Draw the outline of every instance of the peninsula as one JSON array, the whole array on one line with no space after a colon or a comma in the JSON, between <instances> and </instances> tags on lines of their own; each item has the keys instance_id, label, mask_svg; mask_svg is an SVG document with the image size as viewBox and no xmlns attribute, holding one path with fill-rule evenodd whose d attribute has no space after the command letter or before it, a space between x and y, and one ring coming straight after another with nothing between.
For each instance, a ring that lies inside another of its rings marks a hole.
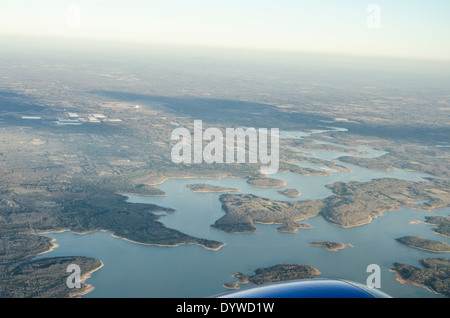
<instances>
[{"instance_id":1,"label":"peninsula","mask_svg":"<svg viewBox=\"0 0 450 318\"><path fill-rule=\"evenodd\" d=\"M434 216L429 216L425 217L425 223L433 225L435 225L438 227L433 229L433 232L446 237L450 237L450 217Z\"/></svg>"},{"instance_id":2,"label":"peninsula","mask_svg":"<svg viewBox=\"0 0 450 318\"><path fill-rule=\"evenodd\" d=\"M429 258L425 259L422 259L418 262L425 268L421 268L401 263L394 263L394 267L390 270L398 275L396 280L403 284L409 284L426 288L432 292L450 297L450 260L443 258Z\"/></svg>"},{"instance_id":3,"label":"peninsula","mask_svg":"<svg viewBox=\"0 0 450 318\"><path fill-rule=\"evenodd\" d=\"M0 240L1 244L0 251L0 297L5 298L56 297L77 297L90 291L94 288L84 282L91 273L101 268L103 264L100 260L88 257L62 257L44 258L32 259L38 254L43 254L50 251L54 244L50 238L41 236L18 235L9 240ZM79 265L82 273L81 280L81 288L76 290L67 288L66 281L68 275L66 269L71 264L75 264ZM20 260L11 265L11 260L20 259Z\"/></svg>"},{"instance_id":4,"label":"peninsula","mask_svg":"<svg viewBox=\"0 0 450 318\"><path fill-rule=\"evenodd\" d=\"M410 247L427 251L435 253L450 253L450 245L444 242L437 241L415 236L408 236L406 237L397 238L396 240Z\"/></svg>"}]
</instances>

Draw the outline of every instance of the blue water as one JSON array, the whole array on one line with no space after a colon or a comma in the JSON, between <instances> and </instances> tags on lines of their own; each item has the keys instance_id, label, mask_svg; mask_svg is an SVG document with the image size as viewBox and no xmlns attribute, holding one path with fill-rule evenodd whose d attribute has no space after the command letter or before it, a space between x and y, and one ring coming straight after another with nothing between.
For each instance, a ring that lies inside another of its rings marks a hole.
<instances>
[{"instance_id":1,"label":"blue water","mask_svg":"<svg viewBox=\"0 0 450 318\"><path fill-rule=\"evenodd\" d=\"M131 202L151 203L176 209L175 213L161 213L161 220L166 226L194 236L223 242L228 244L216 252L194 245L187 245L175 247L160 247L135 244L110 236L110 233L102 232L80 235L69 232L45 235L56 239L60 247L40 257L77 255L94 257L102 260L104 266L87 281L95 287L94 291L83 297L205 297L224 292L223 283L236 281L230 275L239 271L251 274L254 269L282 263L304 263L315 267L321 271L321 277L346 279L365 284L368 274L365 269L371 264L378 264L381 268L381 290L395 297L441 297L422 288L398 283L389 269L395 261L418 266L418 260L427 257L446 257L445 254L434 254L408 247L397 242L395 238L408 235L415 235L450 243L450 240L431 231L433 227L422 223L408 224L415 220L423 220L425 216L436 215L449 216L450 208L427 212L405 208L387 213L364 226L345 229L332 225L319 216L302 222L312 225L313 229L300 229L297 234L280 233L276 229L278 225L256 225L258 233L252 234L229 234L209 226L223 215L218 193L196 193L187 189L185 185L193 183L204 183L240 189L240 193L248 193L279 200L300 200L325 198L332 192L324 186L339 181L368 181L374 178L391 177L416 181L423 181L424 174L399 169L388 172L374 171L348 164L340 163L350 168L353 173L335 172L328 176L302 176L291 173L278 173L272 177L287 181L287 186L279 189L258 188L248 185L245 179L235 178L211 179L171 179L157 186L168 194L164 197L150 197L130 195ZM323 248L311 246L307 242L327 240L355 245L336 252L331 252ZM301 198L289 199L276 192L286 188L296 188L302 193ZM337 158L335 152L314 151L316 157L324 159ZM298 134L298 138L304 138L305 134Z\"/></svg>"}]
</instances>

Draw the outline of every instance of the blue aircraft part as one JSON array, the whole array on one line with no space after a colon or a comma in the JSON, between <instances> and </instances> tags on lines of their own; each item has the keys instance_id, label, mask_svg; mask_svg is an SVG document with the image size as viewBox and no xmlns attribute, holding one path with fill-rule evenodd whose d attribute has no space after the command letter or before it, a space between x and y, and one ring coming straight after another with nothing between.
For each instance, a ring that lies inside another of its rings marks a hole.
<instances>
[{"instance_id":1,"label":"blue aircraft part","mask_svg":"<svg viewBox=\"0 0 450 318\"><path fill-rule=\"evenodd\" d=\"M301 280L269 284L241 290L226 293L215 296L221 298L389 298L391 297L375 288L370 288L360 284L343 280L331 279L307 279Z\"/></svg>"}]
</instances>

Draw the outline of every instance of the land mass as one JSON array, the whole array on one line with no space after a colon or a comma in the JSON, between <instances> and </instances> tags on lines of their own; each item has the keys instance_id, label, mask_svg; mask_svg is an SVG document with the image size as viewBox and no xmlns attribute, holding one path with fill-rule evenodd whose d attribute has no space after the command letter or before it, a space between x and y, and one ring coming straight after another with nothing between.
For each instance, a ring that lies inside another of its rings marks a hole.
<instances>
[{"instance_id":1,"label":"land mass","mask_svg":"<svg viewBox=\"0 0 450 318\"><path fill-rule=\"evenodd\" d=\"M224 243L193 237L167 227L157 220L161 217L152 213L157 211L176 212L170 208L166 208L151 204L139 204L127 202L124 196L113 193L103 192L99 189L95 192L76 190L53 193L43 196L40 192L23 194L18 194L12 191L5 193L4 198L0 203L2 207L0 211L0 229L8 225L8 231L21 232L27 234L54 232L65 230L81 233L100 231L107 231L117 236L137 243L154 245L175 246L182 244L196 244L209 249L216 250L222 247ZM23 217L31 218L33 223L23 223Z\"/></svg>"},{"instance_id":2,"label":"land mass","mask_svg":"<svg viewBox=\"0 0 450 318\"><path fill-rule=\"evenodd\" d=\"M397 274L397 281L404 284L409 284L425 288L435 293L444 295L450 298L450 260L442 258L427 258L419 261L424 268L420 268L402 263L394 263L394 267L390 270Z\"/></svg>"},{"instance_id":3,"label":"land mass","mask_svg":"<svg viewBox=\"0 0 450 318\"><path fill-rule=\"evenodd\" d=\"M328 169L323 169L326 171L330 171L334 172L339 171L349 173L353 172L348 168L342 165L337 164L332 161L328 160L325 160L308 156L303 156L299 158L299 161L303 162L312 163L318 165L322 165L326 167Z\"/></svg>"},{"instance_id":4,"label":"land mass","mask_svg":"<svg viewBox=\"0 0 450 318\"><path fill-rule=\"evenodd\" d=\"M250 283L254 285L258 285L284 281L313 278L321 274L319 270L311 266L302 264L280 264L269 267L256 269L254 275L246 275L241 272L233 274L232 277L238 278L238 282L232 283L226 283L222 286L228 289L240 289L239 285Z\"/></svg>"},{"instance_id":5,"label":"land mass","mask_svg":"<svg viewBox=\"0 0 450 318\"><path fill-rule=\"evenodd\" d=\"M437 241L415 236L406 236L408 237L397 238L396 240L410 247L427 251L437 253L450 253L450 245L444 242Z\"/></svg>"},{"instance_id":6,"label":"land mass","mask_svg":"<svg viewBox=\"0 0 450 318\"><path fill-rule=\"evenodd\" d=\"M278 231L286 233L297 233L299 229L309 229L313 227L307 224L293 222L289 222L282 225L277 228Z\"/></svg>"},{"instance_id":7,"label":"land mass","mask_svg":"<svg viewBox=\"0 0 450 318\"><path fill-rule=\"evenodd\" d=\"M191 184L187 185L187 188L195 192L213 192L217 193L228 192L239 192L239 190L238 189L222 187L203 183L198 183L200 184Z\"/></svg>"},{"instance_id":8,"label":"land mass","mask_svg":"<svg viewBox=\"0 0 450 318\"><path fill-rule=\"evenodd\" d=\"M345 244L334 242L326 241L322 241L324 242L311 242L307 244L314 246L318 246L323 247L330 251L337 251L343 249L347 246L353 247L353 245L349 244Z\"/></svg>"},{"instance_id":9,"label":"land mass","mask_svg":"<svg viewBox=\"0 0 450 318\"><path fill-rule=\"evenodd\" d=\"M251 194L222 194L219 198L222 204L222 208L226 211L226 214L215 222L212 226L229 233L256 233L256 229L252 223L279 224L297 222L317 215L323 207L323 203L319 200L297 201L280 201L264 198Z\"/></svg>"},{"instance_id":10,"label":"land mass","mask_svg":"<svg viewBox=\"0 0 450 318\"><path fill-rule=\"evenodd\" d=\"M136 185L130 185L126 187L122 187L122 191L131 194L147 196L166 196L166 193L153 185L145 184L138 184Z\"/></svg>"},{"instance_id":11,"label":"land mass","mask_svg":"<svg viewBox=\"0 0 450 318\"><path fill-rule=\"evenodd\" d=\"M326 206L321 213L327 220L336 225L343 227L351 227L370 223L372 219L381 216L386 212L395 210L404 207L429 211L439 208L450 206L450 195L441 192L437 193L435 189L440 188L449 189L450 183L446 180L432 179L428 182L417 182L388 178L381 178L372 180L368 182L337 182L327 187L333 191L333 195L323 200ZM425 203L420 205L413 204L418 200L429 200Z\"/></svg>"},{"instance_id":12,"label":"land mass","mask_svg":"<svg viewBox=\"0 0 450 318\"><path fill-rule=\"evenodd\" d=\"M286 182L281 180L267 177L258 177L256 178L251 178L247 180L248 184L249 184L256 187L267 188L278 188L282 187L286 185Z\"/></svg>"},{"instance_id":13,"label":"land mass","mask_svg":"<svg viewBox=\"0 0 450 318\"><path fill-rule=\"evenodd\" d=\"M406 143L399 145L398 143L384 142L383 149L388 153L376 158L365 158L350 156L340 157L339 160L343 162L352 164L374 170L385 171L395 170L393 169L398 168L407 170L425 172L435 176L439 176L449 178L450 174L448 167L448 149L435 147L428 147L425 149L419 145Z\"/></svg>"},{"instance_id":14,"label":"land mass","mask_svg":"<svg viewBox=\"0 0 450 318\"><path fill-rule=\"evenodd\" d=\"M53 240L47 237L26 235L15 235L6 238L4 235L0 235L0 298L4 298L65 297L75 297L80 296L92 290L94 288L84 282L92 272L97 270L102 267L102 262L96 259L88 257L60 257L32 259L37 255L47 253L55 247ZM81 289L71 289L67 287L66 280L70 273L67 273L67 267L71 264L77 264L81 270Z\"/></svg>"},{"instance_id":15,"label":"land mass","mask_svg":"<svg viewBox=\"0 0 450 318\"><path fill-rule=\"evenodd\" d=\"M289 198L293 198L300 197L301 193L296 189L288 189L280 191L277 192Z\"/></svg>"},{"instance_id":16,"label":"land mass","mask_svg":"<svg viewBox=\"0 0 450 318\"><path fill-rule=\"evenodd\" d=\"M279 171L284 173L289 172L305 176L314 176L312 175L321 176L327 176L331 173L323 170L320 170L309 168L302 167L296 164L292 164L287 162L280 162Z\"/></svg>"}]
</instances>

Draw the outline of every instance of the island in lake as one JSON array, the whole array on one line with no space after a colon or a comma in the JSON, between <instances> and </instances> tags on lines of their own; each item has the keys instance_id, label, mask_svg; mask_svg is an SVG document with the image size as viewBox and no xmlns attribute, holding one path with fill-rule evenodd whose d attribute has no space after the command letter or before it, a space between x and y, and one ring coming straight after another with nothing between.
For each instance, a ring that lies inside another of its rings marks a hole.
<instances>
[{"instance_id":1,"label":"island in lake","mask_svg":"<svg viewBox=\"0 0 450 318\"><path fill-rule=\"evenodd\" d=\"M425 268L421 268L401 263L394 263L394 267L390 270L398 275L396 280L404 284L409 284L425 288L435 293L444 295L450 298L450 260L442 258L428 258L426 259L422 259L418 262Z\"/></svg>"},{"instance_id":2,"label":"island in lake","mask_svg":"<svg viewBox=\"0 0 450 318\"><path fill-rule=\"evenodd\" d=\"M240 289L239 284L248 284L259 285L283 281L313 278L321 274L321 272L312 266L301 264L279 264L274 266L263 268L259 268L254 271L256 275L246 275L240 272L231 275L239 280L233 283L226 283L222 286L228 289Z\"/></svg>"},{"instance_id":3,"label":"island in lake","mask_svg":"<svg viewBox=\"0 0 450 318\"><path fill-rule=\"evenodd\" d=\"M266 177L258 177L256 178L251 178L247 180L247 183L251 185L256 187L267 188L280 188L286 185L287 184L285 181L277 179Z\"/></svg>"},{"instance_id":4,"label":"island in lake","mask_svg":"<svg viewBox=\"0 0 450 318\"><path fill-rule=\"evenodd\" d=\"M422 237L410 236L406 236L408 237L397 238L396 240L410 247L427 251L437 253L450 253L450 245L444 242L437 241L428 239Z\"/></svg>"},{"instance_id":5,"label":"island in lake","mask_svg":"<svg viewBox=\"0 0 450 318\"><path fill-rule=\"evenodd\" d=\"M296 189L288 189L280 191L277 192L289 198L295 198L300 196L302 194Z\"/></svg>"},{"instance_id":6,"label":"island in lake","mask_svg":"<svg viewBox=\"0 0 450 318\"><path fill-rule=\"evenodd\" d=\"M347 246L353 247L353 245L351 244L345 244L334 242L326 241L322 241L324 242L311 242L307 244L314 246L318 246L323 247L330 251L337 251L343 249Z\"/></svg>"},{"instance_id":7,"label":"island in lake","mask_svg":"<svg viewBox=\"0 0 450 318\"><path fill-rule=\"evenodd\" d=\"M302 223L290 222L282 225L277 228L278 231L286 233L297 233L299 229L308 229L312 228L312 226Z\"/></svg>"},{"instance_id":8,"label":"island in lake","mask_svg":"<svg viewBox=\"0 0 450 318\"><path fill-rule=\"evenodd\" d=\"M191 184L187 185L187 188L195 192L215 193L230 192L239 192L239 190L238 189L222 187L209 184L201 183L197 183L199 184Z\"/></svg>"}]
</instances>

